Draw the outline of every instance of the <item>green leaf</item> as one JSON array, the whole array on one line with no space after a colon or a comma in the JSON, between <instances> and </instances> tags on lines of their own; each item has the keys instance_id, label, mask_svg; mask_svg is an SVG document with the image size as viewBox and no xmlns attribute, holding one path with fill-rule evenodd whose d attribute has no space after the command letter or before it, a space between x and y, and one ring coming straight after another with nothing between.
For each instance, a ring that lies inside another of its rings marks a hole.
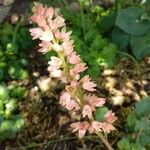
<instances>
[{"instance_id":1,"label":"green leaf","mask_svg":"<svg viewBox=\"0 0 150 150\"><path fill-rule=\"evenodd\" d=\"M150 120L147 118L143 118L145 117L142 118L138 121L137 122L135 127L135 131L139 131L143 132L144 131L148 131L146 132L150 131Z\"/></svg>"},{"instance_id":2,"label":"green leaf","mask_svg":"<svg viewBox=\"0 0 150 150\"><path fill-rule=\"evenodd\" d=\"M7 87L4 85L0 85L0 101L5 100L9 98L9 95Z\"/></svg>"},{"instance_id":3,"label":"green leaf","mask_svg":"<svg viewBox=\"0 0 150 150\"><path fill-rule=\"evenodd\" d=\"M108 112L108 108L106 107L101 107L103 108L98 108L96 111L96 116L95 116L97 121L103 121L104 117L104 115Z\"/></svg>"},{"instance_id":4,"label":"green leaf","mask_svg":"<svg viewBox=\"0 0 150 150\"><path fill-rule=\"evenodd\" d=\"M130 37L129 36L129 35L119 28L117 27L115 27L112 32L112 36L111 34L112 40L113 42L118 45L118 46L121 50L126 48L128 46Z\"/></svg>"},{"instance_id":5,"label":"green leaf","mask_svg":"<svg viewBox=\"0 0 150 150\"><path fill-rule=\"evenodd\" d=\"M143 21L142 22L141 17L144 12L142 8L134 6L130 7L129 7L125 9L122 9L118 14L116 21L116 25L124 31L130 34L135 35L142 35L147 32L150 28L150 21L146 20L147 21Z\"/></svg>"},{"instance_id":6,"label":"green leaf","mask_svg":"<svg viewBox=\"0 0 150 150\"><path fill-rule=\"evenodd\" d=\"M146 132L142 132L139 136L137 140L138 142L142 144L142 145L146 147L147 146L149 145L150 141L150 132L148 131L144 131Z\"/></svg>"},{"instance_id":7,"label":"green leaf","mask_svg":"<svg viewBox=\"0 0 150 150\"><path fill-rule=\"evenodd\" d=\"M20 99L24 96L26 91L24 87L19 87L18 85L12 84L8 86L9 91L10 95L10 96L15 98Z\"/></svg>"},{"instance_id":8,"label":"green leaf","mask_svg":"<svg viewBox=\"0 0 150 150\"><path fill-rule=\"evenodd\" d=\"M134 143L132 144L131 145L131 150L147 150L143 147L142 147L140 143Z\"/></svg>"},{"instance_id":9,"label":"green leaf","mask_svg":"<svg viewBox=\"0 0 150 150\"><path fill-rule=\"evenodd\" d=\"M14 116L12 116L12 118L7 120L3 120L0 125L0 140L3 140L7 138L11 138L15 137L16 133L20 130L24 123L23 118L18 115Z\"/></svg>"},{"instance_id":10,"label":"green leaf","mask_svg":"<svg viewBox=\"0 0 150 150\"><path fill-rule=\"evenodd\" d=\"M140 116L146 116L150 114L150 97L147 97L143 98L140 102L136 103L135 108L135 113Z\"/></svg>"},{"instance_id":11,"label":"green leaf","mask_svg":"<svg viewBox=\"0 0 150 150\"><path fill-rule=\"evenodd\" d=\"M100 67L98 63L98 65L94 64L96 65L90 66L89 70L88 68L88 73L91 77L96 78L100 75Z\"/></svg>"},{"instance_id":12,"label":"green leaf","mask_svg":"<svg viewBox=\"0 0 150 150\"><path fill-rule=\"evenodd\" d=\"M132 113L128 115L127 120L127 125L131 128L135 126L137 120L135 115L132 111Z\"/></svg>"},{"instance_id":13,"label":"green leaf","mask_svg":"<svg viewBox=\"0 0 150 150\"><path fill-rule=\"evenodd\" d=\"M117 14L113 13L111 14L110 14L107 16L102 17L100 24L100 28L105 31L107 31L112 28L115 24L116 19L116 15Z\"/></svg>"},{"instance_id":14,"label":"green leaf","mask_svg":"<svg viewBox=\"0 0 150 150\"><path fill-rule=\"evenodd\" d=\"M117 146L119 150L131 150L129 139L125 138L124 138L118 142L117 145Z\"/></svg>"},{"instance_id":15,"label":"green leaf","mask_svg":"<svg viewBox=\"0 0 150 150\"><path fill-rule=\"evenodd\" d=\"M147 118L142 117L144 118L141 119L136 123L135 130L138 134L137 139L138 142L145 146L149 144L150 142L150 120Z\"/></svg>"},{"instance_id":16,"label":"green leaf","mask_svg":"<svg viewBox=\"0 0 150 150\"><path fill-rule=\"evenodd\" d=\"M142 60L144 57L149 56L150 56L150 31L142 36L131 36L131 40L130 41L133 54L138 60Z\"/></svg>"},{"instance_id":17,"label":"green leaf","mask_svg":"<svg viewBox=\"0 0 150 150\"><path fill-rule=\"evenodd\" d=\"M0 126L0 140L3 140L9 137L10 138L15 136L15 132L13 130L13 121L9 120L6 120L2 122Z\"/></svg>"},{"instance_id":18,"label":"green leaf","mask_svg":"<svg viewBox=\"0 0 150 150\"><path fill-rule=\"evenodd\" d=\"M102 57L103 62L99 64L105 66L106 68L110 68L114 66L116 60L116 56L117 48L115 44L113 44L109 43L108 45L104 47L101 54L101 59Z\"/></svg>"}]
</instances>

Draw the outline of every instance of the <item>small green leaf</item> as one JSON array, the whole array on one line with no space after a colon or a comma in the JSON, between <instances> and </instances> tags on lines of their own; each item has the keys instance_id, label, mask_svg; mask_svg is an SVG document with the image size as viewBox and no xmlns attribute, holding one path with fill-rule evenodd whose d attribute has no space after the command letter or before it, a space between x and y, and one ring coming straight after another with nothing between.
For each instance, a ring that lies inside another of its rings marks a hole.
<instances>
[{"instance_id":1,"label":"small green leaf","mask_svg":"<svg viewBox=\"0 0 150 150\"><path fill-rule=\"evenodd\" d=\"M137 120L135 115L132 111L132 113L128 115L127 120L127 125L131 128L135 126Z\"/></svg>"},{"instance_id":2,"label":"small green leaf","mask_svg":"<svg viewBox=\"0 0 150 150\"><path fill-rule=\"evenodd\" d=\"M150 56L150 32L147 33L142 36L131 36L131 38L130 42L133 54L138 60L142 60L144 57L149 56Z\"/></svg>"},{"instance_id":3,"label":"small green leaf","mask_svg":"<svg viewBox=\"0 0 150 150\"><path fill-rule=\"evenodd\" d=\"M103 121L104 117L104 115L108 112L108 108L106 107L101 107L103 108L98 108L96 111L96 116L95 116L97 121Z\"/></svg>"}]
</instances>

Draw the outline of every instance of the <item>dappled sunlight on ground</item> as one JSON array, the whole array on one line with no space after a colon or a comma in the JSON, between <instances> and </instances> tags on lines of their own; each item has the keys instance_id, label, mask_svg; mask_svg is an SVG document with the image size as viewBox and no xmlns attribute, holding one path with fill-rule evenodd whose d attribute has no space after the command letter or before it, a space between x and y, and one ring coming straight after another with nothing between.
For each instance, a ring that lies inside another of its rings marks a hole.
<instances>
[{"instance_id":1,"label":"dappled sunlight on ground","mask_svg":"<svg viewBox=\"0 0 150 150\"><path fill-rule=\"evenodd\" d=\"M150 93L150 59L148 56L144 61L138 64L139 71L135 66L135 65L131 60L127 59L123 59L122 61L118 62L119 64L113 69L109 69L103 70L102 75L100 78L100 83L99 85L101 90L107 91L108 95L107 96L108 100L109 100L115 105L121 105L124 103L131 103L135 101L139 101L142 98L149 95Z\"/></svg>"}]
</instances>

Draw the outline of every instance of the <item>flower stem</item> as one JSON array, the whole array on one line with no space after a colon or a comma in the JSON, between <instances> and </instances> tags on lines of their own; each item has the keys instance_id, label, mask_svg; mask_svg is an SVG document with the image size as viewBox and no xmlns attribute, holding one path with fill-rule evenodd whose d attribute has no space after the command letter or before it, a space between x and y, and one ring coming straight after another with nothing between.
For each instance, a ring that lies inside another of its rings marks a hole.
<instances>
[{"instance_id":1,"label":"flower stem","mask_svg":"<svg viewBox=\"0 0 150 150\"><path fill-rule=\"evenodd\" d=\"M108 149L109 150L114 150L105 138L100 132L95 132L105 145Z\"/></svg>"}]
</instances>

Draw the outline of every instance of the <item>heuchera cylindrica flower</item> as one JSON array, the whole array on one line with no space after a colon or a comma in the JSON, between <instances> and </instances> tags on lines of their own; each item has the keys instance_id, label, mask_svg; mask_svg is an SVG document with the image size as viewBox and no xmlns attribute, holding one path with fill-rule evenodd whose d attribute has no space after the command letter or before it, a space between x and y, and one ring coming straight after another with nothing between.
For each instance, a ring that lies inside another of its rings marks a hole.
<instances>
[{"instance_id":1,"label":"heuchera cylindrica flower","mask_svg":"<svg viewBox=\"0 0 150 150\"><path fill-rule=\"evenodd\" d=\"M77 112L77 114L80 114L80 117L83 121L78 120L77 122L71 124L70 126L73 130L73 132L78 132L79 138L82 138L87 132L91 133L102 132L109 133L115 129L112 124L117 119L114 114L111 110L106 113L102 122L94 120L93 114L96 110L96 107L102 107L105 103L105 98L100 98L95 95L90 93L91 92L96 91L96 83L94 83L88 75L83 76L85 77L80 78L80 73L85 71L87 68L86 64L82 61L80 57L74 50L74 44L73 46L74 41L70 37L72 31L66 32L65 20L62 16L58 15L58 11L52 8L43 7L43 4L35 3L33 9L34 15L30 18L33 22L37 23L38 27L30 29L31 34L33 37L33 39L37 39L41 40L39 52L43 53L43 54L48 52L52 50L56 52L57 56L52 56L48 64L49 64L48 70L51 78L56 78L60 79L64 83L66 83L66 87L60 98L60 104L66 108L70 112Z\"/></svg>"}]
</instances>

